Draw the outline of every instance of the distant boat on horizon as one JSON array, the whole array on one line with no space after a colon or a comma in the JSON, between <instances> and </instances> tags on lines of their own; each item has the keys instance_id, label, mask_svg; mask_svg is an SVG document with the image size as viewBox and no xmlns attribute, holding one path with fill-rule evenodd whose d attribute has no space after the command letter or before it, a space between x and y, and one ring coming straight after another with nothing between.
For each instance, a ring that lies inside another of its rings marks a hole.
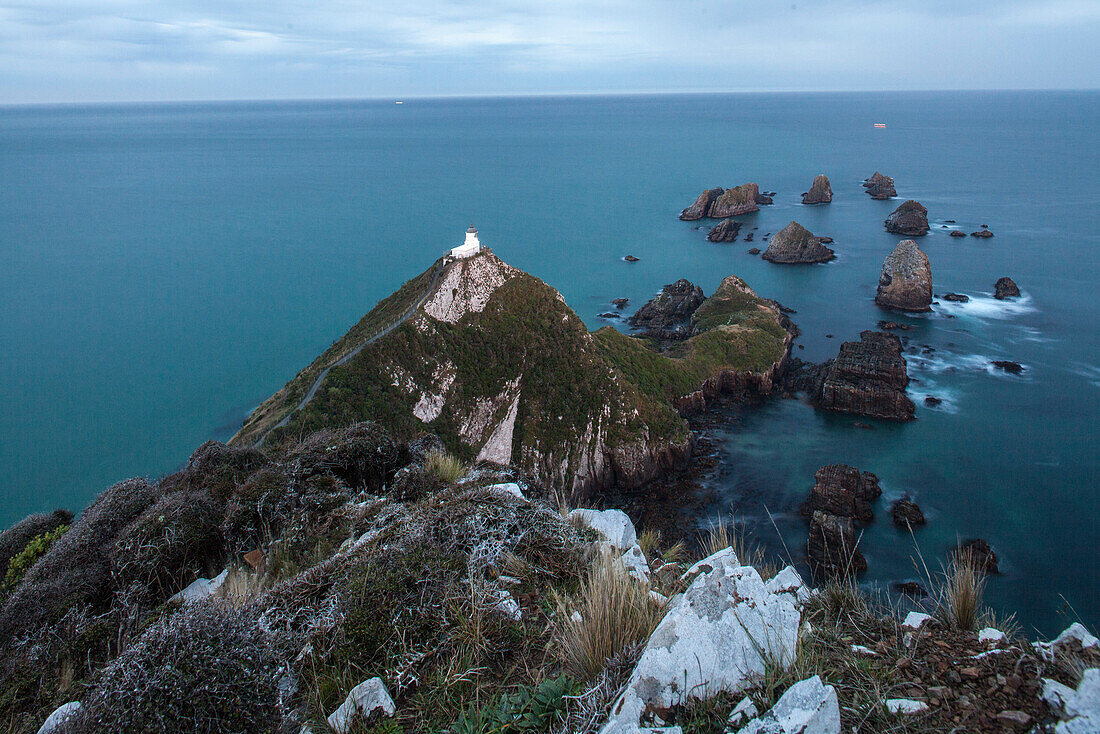
<instances>
[{"instance_id":1,"label":"distant boat on horizon","mask_svg":"<svg viewBox=\"0 0 1100 734\"><path fill-rule=\"evenodd\" d=\"M886 123L874 123L874 128L884 129L887 127Z\"/></svg>"},{"instance_id":2,"label":"distant boat on horizon","mask_svg":"<svg viewBox=\"0 0 1100 734\"><path fill-rule=\"evenodd\" d=\"M394 104L401 105L402 105L404 101L398 100L394 102L396 103Z\"/></svg>"}]
</instances>

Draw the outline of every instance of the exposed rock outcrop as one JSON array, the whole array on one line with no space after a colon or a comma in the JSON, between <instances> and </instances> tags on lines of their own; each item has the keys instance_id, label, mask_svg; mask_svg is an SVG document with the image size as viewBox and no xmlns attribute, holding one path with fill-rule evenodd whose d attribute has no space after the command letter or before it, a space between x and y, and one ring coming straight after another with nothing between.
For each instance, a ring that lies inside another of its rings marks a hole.
<instances>
[{"instance_id":1,"label":"exposed rock outcrop","mask_svg":"<svg viewBox=\"0 0 1100 734\"><path fill-rule=\"evenodd\" d=\"M638 734L643 718L682 702L684 690L706 690L713 695L719 692L737 693L750 687L755 676L763 675L766 663L786 668L793 663L801 618L800 607L809 594L795 570L789 566L765 584L752 566L741 566L732 548L727 548L697 563L684 576L690 583L653 632L620 698L611 706L611 715L600 734Z\"/></svg>"},{"instance_id":2,"label":"exposed rock outcrop","mask_svg":"<svg viewBox=\"0 0 1100 734\"><path fill-rule=\"evenodd\" d=\"M834 578L857 575L866 571L867 565L866 560L859 549L853 519L819 511L814 512L811 522L807 547L807 555L812 571L817 578Z\"/></svg>"},{"instance_id":3,"label":"exposed rock outcrop","mask_svg":"<svg viewBox=\"0 0 1100 734\"><path fill-rule=\"evenodd\" d=\"M875 301L881 307L900 311L919 312L931 311L932 295L932 274L929 259L913 240L902 240L885 259L880 276Z\"/></svg>"},{"instance_id":4,"label":"exposed rock outcrop","mask_svg":"<svg viewBox=\"0 0 1100 734\"><path fill-rule=\"evenodd\" d=\"M816 176L809 191L802 194L802 204L808 205L831 203L833 195L829 180L824 174Z\"/></svg>"},{"instance_id":5,"label":"exposed rock outcrop","mask_svg":"<svg viewBox=\"0 0 1100 734\"><path fill-rule=\"evenodd\" d=\"M906 421L914 418L915 406L905 392L908 378L900 340L894 335L882 332L863 331L859 342L846 342L842 344L837 358L829 364L817 403L823 409L891 420Z\"/></svg>"},{"instance_id":6,"label":"exposed rock outcrop","mask_svg":"<svg viewBox=\"0 0 1100 734\"><path fill-rule=\"evenodd\" d=\"M739 233L741 227L741 223L729 218L723 220L708 233L707 239L712 242L731 242L735 241Z\"/></svg>"},{"instance_id":7,"label":"exposed rock outcrop","mask_svg":"<svg viewBox=\"0 0 1100 734\"><path fill-rule=\"evenodd\" d=\"M960 230L953 230L949 232L949 236L956 238L964 238L967 236L966 233Z\"/></svg>"},{"instance_id":8,"label":"exposed rock outcrop","mask_svg":"<svg viewBox=\"0 0 1100 734\"><path fill-rule=\"evenodd\" d=\"M915 200L907 200L891 213L884 222L887 232L911 237L927 235L929 229L926 208Z\"/></svg>"},{"instance_id":9,"label":"exposed rock outcrop","mask_svg":"<svg viewBox=\"0 0 1100 734\"><path fill-rule=\"evenodd\" d=\"M891 198L897 195L894 185L895 180L876 171L870 178L866 179L863 185L867 192L873 199L882 200Z\"/></svg>"},{"instance_id":10,"label":"exposed rock outcrop","mask_svg":"<svg viewBox=\"0 0 1100 734\"><path fill-rule=\"evenodd\" d=\"M977 238L992 238L994 235L990 230L986 229L982 229L972 232L970 236Z\"/></svg>"},{"instance_id":11,"label":"exposed rock outcrop","mask_svg":"<svg viewBox=\"0 0 1100 734\"><path fill-rule=\"evenodd\" d=\"M881 489L876 475L850 466L838 464L823 467L815 473L815 484L800 510L804 516L811 516L817 511L865 522L871 521L873 517L872 502L881 495Z\"/></svg>"},{"instance_id":12,"label":"exposed rock outcrop","mask_svg":"<svg viewBox=\"0 0 1100 734\"><path fill-rule=\"evenodd\" d=\"M770 198L760 194L758 185L753 182L724 190L714 201L710 209L709 216L713 218L724 218L736 216L752 212L758 211L760 204L770 203Z\"/></svg>"},{"instance_id":13,"label":"exposed rock outcrop","mask_svg":"<svg viewBox=\"0 0 1100 734\"><path fill-rule=\"evenodd\" d=\"M737 734L841 734L841 723L839 701L834 687L823 683L819 675L815 675L791 686L768 712L738 730Z\"/></svg>"},{"instance_id":14,"label":"exposed rock outcrop","mask_svg":"<svg viewBox=\"0 0 1100 734\"><path fill-rule=\"evenodd\" d=\"M771 238L768 247L761 257L773 263L791 264L818 263L828 261L836 257L834 251L822 244L819 238L815 237L807 230L796 222L792 221L785 227Z\"/></svg>"},{"instance_id":15,"label":"exposed rock outcrop","mask_svg":"<svg viewBox=\"0 0 1100 734\"><path fill-rule=\"evenodd\" d=\"M950 302L958 302L965 303L970 301L969 296L964 294L952 293L946 293L941 296L942 300Z\"/></svg>"},{"instance_id":16,"label":"exposed rock outcrop","mask_svg":"<svg viewBox=\"0 0 1100 734\"><path fill-rule=\"evenodd\" d=\"M924 525L926 521L923 513L920 507L909 498L903 498L896 501L891 508L891 516L894 524L900 527L918 526Z\"/></svg>"},{"instance_id":17,"label":"exposed rock outcrop","mask_svg":"<svg viewBox=\"0 0 1100 734\"><path fill-rule=\"evenodd\" d=\"M692 205L682 211L679 218L685 221L692 221L701 219L710 216L710 210L715 200L723 193L724 189L719 187L703 191Z\"/></svg>"},{"instance_id":18,"label":"exposed rock outcrop","mask_svg":"<svg viewBox=\"0 0 1100 734\"><path fill-rule=\"evenodd\" d=\"M695 312L706 299L702 289L684 278L674 283L664 286L658 295L645 304L633 315L629 318L629 322L634 328L668 330L686 326ZM685 330L685 336L689 334Z\"/></svg>"},{"instance_id":19,"label":"exposed rock outcrop","mask_svg":"<svg viewBox=\"0 0 1100 734\"><path fill-rule=\"evenodd\" d=\"M1005 276L998 279L995 284L995 289L994 298L1001 300L1012 297L1017 297L1021 295L1018 285L1009 277Z\"/></svg>"}]
</instances>

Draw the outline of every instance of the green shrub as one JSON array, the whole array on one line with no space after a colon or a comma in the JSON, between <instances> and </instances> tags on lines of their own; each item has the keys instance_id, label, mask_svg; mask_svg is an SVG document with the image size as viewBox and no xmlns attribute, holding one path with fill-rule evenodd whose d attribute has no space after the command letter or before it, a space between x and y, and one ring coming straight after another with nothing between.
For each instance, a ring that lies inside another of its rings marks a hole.
<instances>
[{"instance_id":1,"label":"green shrub","mask_svg":"<svg viewBox=\"0 0 1100 734\"><path fill-rule=\"evenodd\" d=\"M8 562L5 576L2 585L2 590L6 592L14 589L37 560L49 550L53 543L69 529L69 525L61 525L50 531L36 536L16 555Z\"/></svg>"},{"instance_id":2,"label":"green shrub","mask_svg":"<svg viewBox=\"0 0 1100 734\"><path fill-rule=\"evenodd\" d=\"M537 686L524 686L511 693L504 693L494 705L479 708L474 704L452 727L449 734L518 734L550 731L552 727L564 717L567 709L567 697L576 693L578 687L565 675L544 681Z\"/></svg>"},{"instance_id":3,"label":"green shrub","mask_svg":"<svg viewBox=\"0 0 1100 734\"><path fill-rule=\"evenodd\" d=\"M0 570L7 568L11 559L25 548L29 542L36 537L52 531L62 525L72 525L73 514L61 508L51 513L40 513L27 516L14 525L0 533Z\"/></svg>"}]
</instances>

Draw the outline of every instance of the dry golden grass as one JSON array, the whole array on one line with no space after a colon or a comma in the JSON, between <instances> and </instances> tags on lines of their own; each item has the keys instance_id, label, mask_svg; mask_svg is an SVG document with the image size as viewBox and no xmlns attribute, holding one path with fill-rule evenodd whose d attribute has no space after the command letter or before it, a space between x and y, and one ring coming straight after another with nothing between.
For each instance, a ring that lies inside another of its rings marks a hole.
<instances>
[{"instance_id":1,"label":"dry golden grass","mask_svg":"<svg viewBox=\"0 0 1100 734\"><path fill-rule=\"evenodd\" d=\"M654 552L658 550L660 543L660 532L653 529L646 529L639 534L637 539L640 547L644 555L648 559L653 557Z\"/></svg>"},{"instance_id":2,"label":"dry golden grass","mask_svg":"<svg viewBox=\"0 0 1100 734\"><path fill-rule=\"evenodd\" d=\"M965 630L974 630L986 611L983 602L986 579L984 571L980 570L970 557L969 551L962 551L954 555L942 574L942 579L936 592L938 605L936 615L942 623L951 628Z\"/></svg>"},{"instance_id":3,"label":"dry golden grass","mask_svg":"<svg viewBox=\"0 0 1100 734\"><path fill-rule=\"evenodd\" d=\"M571 597L555 596L558 622L554 636L555 648L567 673L581 680L591 681L605 668L607 661L629 645L647 639L664 614L665 607L652 599L646 586L629 576L616 559L607 554L600 554L594 560L575 595Z\"/></svg>"},{"instance_id":4,"label":"dry golden grass","mask_svg":"<svg viewBox=\"0 0 1100 734\"><path fill-rule=\"evenodd\" d=\"M448 483L456 482L467 474L469 467L456 457L445 451L436 449L427 453L425 457L425 468L429 474L433 474Z\"/></svg>"}]
</instances>

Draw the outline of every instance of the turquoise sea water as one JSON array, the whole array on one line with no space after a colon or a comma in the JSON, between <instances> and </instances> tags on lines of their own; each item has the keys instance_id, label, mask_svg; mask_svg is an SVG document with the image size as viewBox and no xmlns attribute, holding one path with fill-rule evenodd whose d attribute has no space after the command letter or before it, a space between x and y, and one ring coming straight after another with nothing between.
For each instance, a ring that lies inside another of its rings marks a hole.
<instances>
[{"instance_id":1,"label":"turquoise sea water","mask_svg":"<svg viewBox=\"0 0 1100 734\"><path fill-rule=\"evenodd\" d=\"M1001 557L1004 574L990 581L990 601L1048 635L1075 617L1100 624L1098 417L1100 413L1100 166L1100 93L894 93L665 96L356 102L0 107L0 525L57 505L79 510L103 487L124 477L171 472L206 438L229 438L245 415L385 296L459 241L471 220L498 255L557 287L593 329L616 296L639 305L664 284L685 276L710 291L730 272L797 311L802 358L822 360L885 316L872 303L881 261L899 238L884 232L881 220L905 197L927 205L934 230L919 242L931 258L937 290L970 294L971 304L943 304L928 316L906 319L918 421L866 430L788 399L734 415L722 435L715 513L733 508L769 546L779 545L766 506L794 556L805 541L806 524L792 514L822 464L844 461L879 474L886 493L864 538L871 583L913 577L913 540L888 524L888 498L912 493L931 519L916 539L933 568L958 538L986 537ZM748 182L778 192L775 205L743 218L756 243L715 244L675 215L704 188ZM773 266L745 252L793 219L836 240L837 261L818 267ZM896 178L899 201L871 201L859 184L877 169ZM822 171L833 181L834 204L803 208L799 196ZM998 276L1015 277L1026 296L1011 305L988 297ZM940 225L951 218L968 233L985 222L996 234L991 240L949 238ZM1026 373L1010 377L987 367L992 358L1021 361ZM920 403L926 393L945 399L937 410Z\"/></svg>"}]
</instances>

